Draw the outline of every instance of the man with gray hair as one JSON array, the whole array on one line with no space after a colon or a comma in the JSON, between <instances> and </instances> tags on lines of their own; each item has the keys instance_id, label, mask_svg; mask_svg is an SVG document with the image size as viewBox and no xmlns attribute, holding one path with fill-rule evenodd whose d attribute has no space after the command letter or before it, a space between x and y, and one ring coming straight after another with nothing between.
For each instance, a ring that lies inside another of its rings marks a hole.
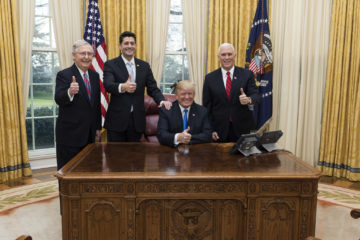
<instances>
[{"instance_id":1,"label":"man with gray hair","mask_svg":"<svg viewBox=\"0 0 360 240\"><path fill-rule=\"evenodd\" d=\"M243 134L251 133L249 132L255 128L255 124L252 113L248 105L256 104L260 102L260 96L258 88L255 83L253 73L249 70L235 66L236 53L233 45L228 43L224 43L219 46L218 53L218 58L222 67L206 75L203 88L203 104L208 110L211 124L213 129L212 135L213 141L226 142L236 142L239 137Z\"/></svg>"},{"instance_id":2,"label":"man with gray hair","mask_svg":"<svg viewBox=\"0 0 360 240\"><path fill-rule=\"evenodd\" d=\"M161 108L159 114L158 129L157 136L160 143L166 145L174 147L180 144L196 144L210 142L211 140L211 129L206 108L197 104L194 102L195 88L193 82L186 80L177 82L175 89L176 100L173 104L170 110L168 110L164 107Z\"/></svg>"},{"instance_id":3,"label":"man with gray hair","mask_svg":"<svg viewBox=\"0 0 360 240\"><path fill-rule=\"evenodd\" d=\"M77 40L74 44L72 50L72 55L74 62L72 66L57 73L55 92L55 101L59 106L59 112L56 124L56 144L57 166L58 170L64 166L69 161L88 144L100 139L101 121L100 89L99 74L88 68L91 66L93 55L93 49L90 44L83 40Z\"/></svg>"}]
</instances>

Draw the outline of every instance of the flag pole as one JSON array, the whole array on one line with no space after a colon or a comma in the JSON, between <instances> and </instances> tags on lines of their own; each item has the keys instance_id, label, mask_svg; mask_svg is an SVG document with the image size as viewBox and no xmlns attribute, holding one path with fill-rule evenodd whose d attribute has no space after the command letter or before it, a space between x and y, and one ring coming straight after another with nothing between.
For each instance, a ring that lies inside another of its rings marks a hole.
<instances>
[{"instance_id":1,"label":"flag pole","mask_svg":"<svg viewBox=\"0 0 360 240\"><path fill-rule=\"evenodd\" d=\"M83 28L85 26L86 22L86 6L87 8L86 4L86 0L83 0Z\"/></svg>"}]
</instances>

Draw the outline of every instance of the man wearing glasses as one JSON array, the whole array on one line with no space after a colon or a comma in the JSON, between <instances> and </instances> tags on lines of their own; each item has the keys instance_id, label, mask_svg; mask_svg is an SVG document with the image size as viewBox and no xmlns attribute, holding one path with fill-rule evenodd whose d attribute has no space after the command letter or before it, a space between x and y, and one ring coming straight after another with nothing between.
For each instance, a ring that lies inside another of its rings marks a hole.
<instances>
[{"instance_id":1,"label":"man wearing glasses","mask_svg":"<svg viewBox=\"0 0 360 240\"><path fill-rule=\"evenodd\" d=\"M64 166L69 161L87 145L100 139L101 121L100 89L99 78L99 74L89 68L92 62L93 50L90 44L83 40L78 40L73 44L72 53L74 64L70 67L58 72L56 79L55 96L55 100L59 107L59 112L56 125L56 144L57 166L58 170Z\"/></svg>"}]
</instances>

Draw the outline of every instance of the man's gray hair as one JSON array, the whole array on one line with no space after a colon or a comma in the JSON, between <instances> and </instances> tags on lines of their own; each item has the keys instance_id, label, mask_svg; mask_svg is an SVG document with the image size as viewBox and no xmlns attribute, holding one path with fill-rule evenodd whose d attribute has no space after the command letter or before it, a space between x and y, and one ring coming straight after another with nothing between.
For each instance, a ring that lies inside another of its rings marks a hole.
<instances>
[{"instance_id":1,"label":"man's gray hair","mask_svg":"<svg viewBox=\"0 0 360 240\"><path fill-rule=\"evenodd\" d=\"M91 45L86 41L84 40L76 40L72 47L72 53L75 53L73 54L77 53L77 48L81 46L88 45L91 47L92 51L93 54L93 49Z\"/></svg>"},{"instance_id":2,"label":"man's gray hair","mask_svg":"<svg viewBox=\"0 0 360 240\"><path fill-rule=\"evenodd\" d=\"M222 47L231 47L234 53L235 51L235 49L233 45L229 43L223 43L219 46L218 50L218 54L219 54Z\"/></svg>"}]
</instances>

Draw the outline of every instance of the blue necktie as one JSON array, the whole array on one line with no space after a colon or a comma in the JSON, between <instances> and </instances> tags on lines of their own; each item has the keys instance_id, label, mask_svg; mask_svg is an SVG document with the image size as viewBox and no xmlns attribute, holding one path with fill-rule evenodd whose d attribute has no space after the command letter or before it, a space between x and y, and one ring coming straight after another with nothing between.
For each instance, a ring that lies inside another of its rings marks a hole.
<instances>
[{"instance_id":1,"label":"blue necktie","mask_svg":"<svg viewBox=\"0 0 360 240\"><path fill-rule=\"evenodd\" d=\"M131 82L135 82L135 75L132 67L132 63L131 62L127 62L126 64L128 72L131 77Z\"/></svg>"},{"instance_id":2,"label":"blue necktie","mask_svg":"<svg viewBox=\"0 0 360 240\"><path fill-rule=\"evenodd\" d=\"M187 128L188 123L187 120L187 115L188 109L184 109L183 124L183 130L186 130Z\"/></svg>"},{"instance_id":3,"label":"blue necktie","mask_svg":"<svg viewBox=\"0 0 360 240\"><path fill-rule=\"evenodd\" d=\"M129 75L130 77L131 75L131 82L134 83L135 81L134 70L133 72L132 64L131 62L127 62L126 65ZM133 112L133 105L131 105L130 113L131 112Z\"/></svg>"}]
</instances>

